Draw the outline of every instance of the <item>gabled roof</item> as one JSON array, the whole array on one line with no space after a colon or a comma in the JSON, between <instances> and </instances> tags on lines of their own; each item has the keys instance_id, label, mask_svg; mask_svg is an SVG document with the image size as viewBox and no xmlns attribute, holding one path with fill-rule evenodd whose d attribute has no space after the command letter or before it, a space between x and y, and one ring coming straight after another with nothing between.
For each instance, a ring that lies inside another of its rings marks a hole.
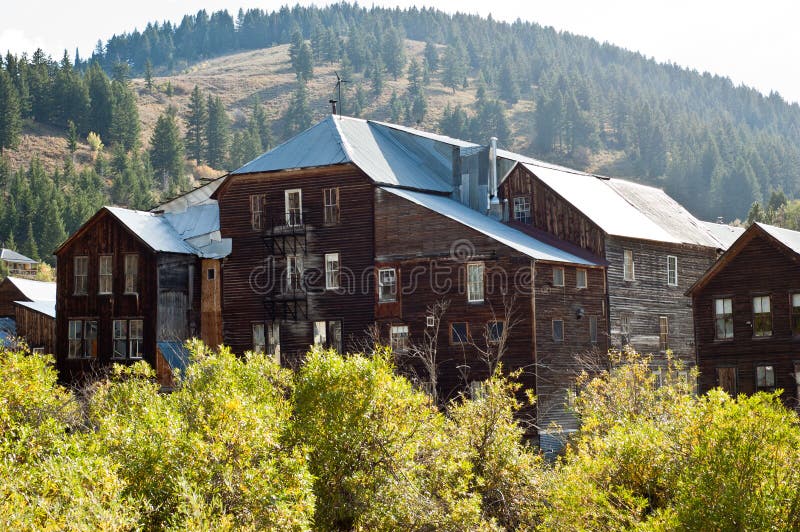
<instances>
[{"instance_id":1,"label":"gabled roof","mask_svg":"<svg viewBox=\"0 0 800 532\"><path fill-rule=\"evenodd\" d=\"M773 244L775 247L800 263L800 232L760 223L754 223L744 231L735 241L701 277L687 290L686 295L691 295L705 286L737 256L742 252L753 239L760 237Z\"/></svg>"},{"instance_id":2,"label":"gabled roof","mask_svg":"<svg viewBox=\"0 0 800 532\"><path fill-rule=\"evenodd\" d=\"M38 264L38 262L15 251L5 248L0 248L0 260L18 263Z\"/></svg>"},{"instance_id":3,"label":"gabled roof","mask_svg":"<svg viewBox=\"0 0 800 532\"><path fill-rule=\"evenodd\" d=\"M183 240L165 216L150 212L133 210L116 207L103 207L155 252L163 252L185 254L195 254L195 250Z\"/></svg>"},{"instance_id":4,"label":"gabled roof","mask_svg":"<svg viewBox=\"0 0 800 532\"><path fill-rule=\"evenodd\" d=\"M354 164L378 185L393 186L433 192L449 193L453 190L450 183L451 173L449 162L444 165L445 156L427 148L418 142L398 134L398 130L381 123L340 116L329 116L324 120L236 170L231 175L279 171L283 170L320 167L342 164Z\"/></svg>"},{"instance_id":5,"label":"gabled roof","mask_svg":"<svg viewBox=\"0 0 800 532\"><path fill-rule=\"evenodd\" d=\"M458 202L443 196L395 188L384 187L380 189L398 196L458 222L534 259L551 262L558 262L590 266L596 266L600 264L572 254L536 239L507 225L482 214Z\"/></svg>"},{"instance_id":6,"label":"gabled roof","mask_svg":"<svg viewBox=\"0 0 800 532\"><path fill-rule=\"evenodd\" d=\"M47 316L52 318L56 318L56 302L53 300L48 300L46 301L14 301L14 304L24 307Z\"/></svg>"},{"instance_id":7,"label":"gabled roof","mask_svg":"<svg viewBox=\"0 0 800 532\"><path fill-rule=\"evenodd\" d=\"M717 241L722 245L721 249L727 250L745 230L745 228L716 222L701 221L702 226L710 233L714 236Z\"/></svg>"},{"instance_id":8,"label":"gabled roof","mask_svg":"<svg viewBox=\"0 0 800 532\"><path fill-rule=\"evenodd\" d=\"M3 282L7 282L12 284L27 298L32 301L55 301L56 297L56 283L52 282L46 282L33 280L10 276L7 276Z\"/></svg>"},{"instance_id":9,"label":"gabled roof","mask_svg":"<svg viewBox=\"0 0 800 532\"><path fill-rule=\"evenodd\" d=\"M192 190L179 195L168 200L151 210L154 212L182 212L192 206L216 203L211 197L217 189L225 182L227 175L224 175Z\"/></svg>"}]
</instances>

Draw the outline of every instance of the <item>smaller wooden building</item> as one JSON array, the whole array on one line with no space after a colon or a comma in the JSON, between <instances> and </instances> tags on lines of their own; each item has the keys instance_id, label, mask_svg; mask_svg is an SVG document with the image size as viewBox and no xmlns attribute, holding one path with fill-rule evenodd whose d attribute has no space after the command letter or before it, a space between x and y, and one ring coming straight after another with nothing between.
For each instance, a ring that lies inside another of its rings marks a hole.
<instances>
[{"instance_id":1,"label":"smaller wooden building","mask_svg":"<svg viewBox=\"0 0 800 532\"><path fill-rule=\"evenodd\" d=\"M0 317L14 318L15 314L14 301L21 301L30 302L33 301L55 301L56 297L56 283L39 281L11 276L0 281Z\"/></svg>"},{"instance_id":2,"label":"smaller wooden building","mask_svg":"<svg viewBox=\"0 0 800 532\"><path fill-rule=\"evenodd\" d=\"M51 354L55 353L55 324L56 320L55 305L55 300L48 301L14 301L17 336L25 340L30 349L34 352L41 352Z\"/></svg>"},{"instance_id":3,"label":"smaller wooden building","mask_svg":"<svg viewBox=\"0 0 800 532\"><path fill-rule=\"evenodd\" d=\"M35 277L38 271L39 262L10 249L4 248L0 248L0 260L5 266L9 275L19 277L31 278Z\"/></svg>"},{"instance_id":4,"label":"smaller wooden building","mask_svg":"<svg viewBox=\"0 0 800 532\"><path fill-rule=\"evenodd\" d=\"M783 389L782 399L789 405L798 406L800 374L800 232L754 223L742 234L720 258L686 293L692 297L699 370L699 391L702 393L719 386L732 395Z\"/></svg>"}]
</instances>

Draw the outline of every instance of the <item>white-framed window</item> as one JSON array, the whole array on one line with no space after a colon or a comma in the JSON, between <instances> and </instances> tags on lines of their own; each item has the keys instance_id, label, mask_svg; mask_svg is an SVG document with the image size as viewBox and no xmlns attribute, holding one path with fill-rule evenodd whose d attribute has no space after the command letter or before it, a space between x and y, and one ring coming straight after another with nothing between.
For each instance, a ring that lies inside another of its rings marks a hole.
<instances>
[{"instance_id":1,"label":"white-framed window","mask_svg":"<svg viewBox=\"0 0 800 532\"><path fill-rule=\"evenodd\" d=\"M755 296L753 299L753 334L757 337L764 337L772 335L772 322L771 303L770 296Z\"/></svg>"},{"instance_id":2,"label":"white-framed window","mask_svg":"<svg viewBox=\"0 0 800 532\"><path fill-rule=\"evenodd\" d=\"M450 324L450 344L455 345L464 344L469 342L469 326L467 322L454 322Z\"/></svg>"},{"instance_id":3,"label":"white-framed window","mask_svg":"<svg viewBox=\"0 0 800 532\"><path fill-rule=\"evenodd\" d=\"M714 303L715 335L715 339L720 340L733 338L734 333L733 328L732 298L715 298Z\"/></svg>"},{"instance_id":4,"label":"white-framed window","mask_svg":"<svg viewBox=\"0 0 800 532\"><path fill-rule=\"evenodd\" d=\"M563 287L565 283L564 281L565 275L563 267L556 267L554 266L552 270L553 278L552 282L554 287Z\"/></svg>"},{"instance_id":5,"label":"white-framed window","mask_svg":"<svg viewBox=\"0 0 800 532\"><path fill-rule=\"evenodd\" d=\"M426 327L434 327L436 322L435 317L432 315L427 315L426 318Z\"/></svg>"},{"instance_id":6,"label":"white-framed window","mask_svg":"<svg viewBox=\"0 0 800 532\"><path fill-rule=\"evenodd\" d=\"M775 373L773 365L756 365L756 387L757 391L772 391L775 387Z\"/></svg>"},{"instance_id":7,"label":"white-framed window","mask_svg":"<svg viewBox=\"0 0 800 532\"><path fill-rule=\"evenodd\" d=\"M98 258L99 263L98 274L98 294L108 294L112 293L113 273L112 263L114 258L110 255L100 255Z\"/></svg>"},{"instance_id":8,"label":"white-framed window","mask_svg":"<svg viewBox=\"0 0 800 532\"><path fill-rule=\"evenodd\" d=\"M487 323L487 339L489 343L499 343L503 336L505 329L505 322L500 320L492 321Z\"/></svg>"},{"instance_id":9,"label":"white-framed window","mask_svg":"<svg viewBox=\"0 0 800 532\"><path fill-rule=\"evenodd\" d=\"M380 268L378 271L379 297L379 302L393 302L397 300L397 285L396 270L393 268Z\"/></svg>"},{"instance_id":10,"label":"white-framed window","mask_svg":"<svg viewBox=\"0 0 800 532\"><path fill-rule=\"evenodd\" d=\"M128 350L127 352L128 344L127 346L128 334L128 320L113 320L113 358L127 358Z\"/></svg>"},{"instance_id":11,"label":"white-framed window","mask_svg":"<svg viewBox=\"0 0 800 532\"><path fill-rule=\"evenodd\" d=\"M676 256L669 255L667 258L667 284L670 286L678 286L678 261Z\"/></svg>"},{"instance_id":12,"label":"white-framed window","mask_svg":"<svg viewBox=\"0 0 800 532\"><path fill-rule=\"evenodd\" d=\"M342 352L342 322L339 320L331 320L327 321L315 321L313 324L314 344L320 346L333 349L340 353Z\"/></svg>"},{"instance_id":13,"label":"white-framed window","mask_svg":"<svg viewBox=\"0 0 800 532\"><path fill-rule=\"evenodd\" d=\"M251 227L254 230L260 230L264 229L264 222L266 198L266 194L254 194L249 197L250 201Z\"/></svg>"},{"instance_id":14,"label":"white-framed window","mask_svg":"<svg viewBox=\"0 0 800 532\"><path fill-rule=\"evenodd\" d=\"M302 210L302 196L301 189L291 189L285 191L285 205L286 225L292 227L303 225Z\"/></svg>"},{"instance_id":15,"label":"white-framed window","mask_svg":"<svg viewBox=\"0 0 800 532\"><path fill-rule=\"evenodd\" d=\"M596 344L598 340L598 323L597 316L589 316L589 340L591 344Z\"/></svg>"},{"instance_id":16,"label":"white-framed window","mask_svg":"<svg viewBox=\"0 0 800 532\"><path fill-rule=\"evenodd\" d=\"M552 336L554 342L564 342L564 324L563 320L559 319L553 319L552 322Z\"/></svg>"},{"instance_id":17,"label":"white-framed window","mask_svg":"<svg viewBox=\"0 0 800 532\"><path fill-rule=\"evenodd\" d=\"M68 325L68 358L79 358L83 357L82 347L83 325L83 320L69 320Z\"/></svg>"},{"instance_id":18,"label":"white-framed window","mask_svg":"<svg viewBox=\"0 0 800 532\"><path fill-rule=\"evenodd\" d=\"M531 206L529 197L525 196L513 197L514 220L524 223L529 224L531 223Z\"/></svg>"},{"instance_id":19,"label":"white-framed window","mask_svg":"<svg viewBox=\"0 0 800 532\"><path fill-rule=\"evenodd\" d=\"M280 364L281 359L280 338L280 322L273 322L268 324L266 329L268 334L267 343L267 353L272 356L276 363Z\"/></svg>"},{"instance_id":20,"label":"white-framed window","mask_svg":"<svg viewBox=\"0 0 800 532\"><path fill-rule=\"evenodd\" d=\"M139 319L129 320L129 349L128 353L130 358L141 358L143 351L143 320Z\"/></svg>"},{"instance_id":21,"label":"white-framed window","mask_svg":"<svg viewBox=\"0 0 800 532\"><path fill-rule=\"evenodd\" d=\"M88 264L89 260L88 256L77 256L73 258L74 274L74 295L84 295L88 293Z\"/></svg>"},{"instance_id":22,"label":"white-framed window","mask_svg":"<svg viewBox=\"0 0 800 532\"><path fill-rule=\"evenodd\" d=\"M134 294L138 292L138 264L139 258L137 254L124 254L125 293L130 294Z\"/></svg>"},{"instance_id":23,"label":"white-framed window","mask_svg":"<svg viewBox=\"0 0 800 532\"><path fill-rule=\"evenodd\" d=\"M484 264L481 262L467 263L467 298L468 302L484 302Z\"/></svg>"},{"instance_id":24,"label":"white-framed window","mask_svg":"<svg viewBox=\"0 0 800 532\"><path fill-rule=\"evenodd\" d=\"M392 325L390 329L390 345L393 351L397 353L402 353L406 352L408 348L409 330L408 325Z\"/></svg>"},{"instance_id":25,"label":"white-framed window","mask_svg":"<svg viewBox=\"0 0 800 532\"><path fill-rule=\"evenodd\" d=\"M324 224L329 225L334 225L339 223L340 219L339 188L328 188L323 190L324 214Z\"/></svg>"},{"instance_id":26,"label":"white-framed window","mask_svg":"<svg viewBox=\"0 0 800 532\"><path fill-rule=\"evenodd\" d=\"M791 295L791 326L793 335L800 335L800 293L796 293Z\"/></svg>"},{"instance_id":27,"label":"white-framed window","mask_svg":"<svg viewBox=\"0 0 800 532\"><path fill-rule=\"evenodd\" d=\"M340 264L339 253L327 253L325 256L325 277L326 289L331 290L340 288Z\"/></svg>"},{"instance_id":28,"label":"white-framed window","mask_svg":"<svg viewBox=\"0 0 800 532\"><path fill-rule=\"evenodd\" d=\"M258 353L262 353L266 350L265 323L252 323L252 338L253 352Z\"/></svg>"},{"instance_id":29,"label":"white-framed window","mask_svg":"<svg viewBox=\"0 0 800 532\"><path fill-rule=\"evenodd\" d=\"M313 325L313 333L314 337L313 341L314 345L323 346L327 343L327 325L326 321L315 321Z\"/></svg>"},{"instance_id":30,"label":"white-framed window","mask_svg":"<svg viewBox=\"0 0 800 532\"><path fill-rule=\"evenodd\" d=\"M588 274L587 270L579 267L576 271L576 289L583 289L587 288L588 284Z\"/></svg>"},{"instance_id":31,"label":"white-framed window","mask_svg":"<svg viewBox=\"0 0 800 532\"><path fill-rule=\"evenodd\" d=\"M659 316L659 348L661 352L665 351L669 349L669 320L667 316Z\"/></svg>"},{"instance_id":32,"label":"white-framed window","mask_svg":"<svg viewBox=\"0 0 800 532\"><path fill-rule=\"evenodd\" d=\"M635 281L635 268L633 251L626 249L623 253L623 258L624 262L623 267L623 279L626 281Z\"/></svg>"},{"instance_id":33,"label":"white-framed window","mask_svg":"<svg viewBox=\"0 0 800 532\"><path fill-rule=\"evenodd\" d=\"M286 292L290 293L300 291L302 290L303 266L302 257L291 255L286 257Z\"/></svg>"}]
</instances>

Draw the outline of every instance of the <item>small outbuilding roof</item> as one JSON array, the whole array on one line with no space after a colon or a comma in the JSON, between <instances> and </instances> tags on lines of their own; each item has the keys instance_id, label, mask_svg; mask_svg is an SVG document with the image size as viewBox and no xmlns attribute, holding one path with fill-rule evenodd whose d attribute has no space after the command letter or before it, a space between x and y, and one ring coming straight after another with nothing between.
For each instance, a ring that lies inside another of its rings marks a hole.
<instances>
[{"instance_id":1,"label":"small outbuilding roof","mask_svg":"<svg viewBox=\"0 0 800 532\"><path fill-rule=\"evenodd\" d=\"M458 202L443 196L387 187L383 187L381 190L398 196L458 222L534 259L551 262L558 262L590 266L596 266L601 265L570 253L536 239L494 219L480 213Z\"/></svg>"},{"instance_id":2,"label":"small outbuilding roof","mask_svg":"<svg viewBox=\"0 0 800 532\"><path fill-rule=\"evenodd\" d=\"M56 316L56 302L51 300L47 300L45 301L14 301L14 304L24 307L42 314L54 319Z\"/></svg>"},{"instance_id":3,"label":"small outbuilding roof","mask_svg":"<svg viewBox=\"0 0 800 532\"><path fill-rule=\"evenodd\" d=\"M56 297L56 283L39 281L9 276L2 281L13 284L29 301L55 301Z\"/></svg>"},{"instance_id":4,"label":"small outbuilding roof","mask_svg":"<svg viewBox=\"0 0 800 532\"><path fill-rule=\"evenodd\" d=\"M38 264L38 261L32 259L17 252L10 249L4 248L0 248L0 260L18 263Z\"/></svg>"}]
</instances>

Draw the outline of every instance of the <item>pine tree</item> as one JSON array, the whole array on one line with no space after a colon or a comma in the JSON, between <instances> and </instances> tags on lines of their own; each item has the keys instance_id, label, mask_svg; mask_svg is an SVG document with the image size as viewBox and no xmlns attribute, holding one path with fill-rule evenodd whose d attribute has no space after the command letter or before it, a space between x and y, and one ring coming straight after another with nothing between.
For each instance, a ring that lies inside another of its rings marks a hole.
<instances>
[{"instance_id":1,"label":"pine tree","mask_svg":"<svg viewBox=\"0 0 800 532\"><path fill-rule=\"evenodd\" d=\"M520 97L520 92L514 69L511 64L505 62L501 69L499 81L499 94L501 99L511 104L517 103Z\"/></svg>"},{"instance_id":2,"label":"pine tree","mask_svg":"<svg viewBox=\"0 0 800 532\"><path fill-rule=\"evenodd\" d=\"M68 141L68 148L71 154L73 154L77 151L78 135L77 128L75 124L72 120L68 120L68 133L67 137Z\"/></svg>"},{"instance_id":3,"label":"pine tree","mask_svg":"<svg viewBox=\"0 0 800 532\"><path fill-rule=\"evenodd\" d=\"M292 43L289 51L291 63L296 75L297 79L302 82L313 78L313 54L310 45L303 38L299 30L295 30L292 37Z\"/></svg>"},{"instance_id":4,"label":"pine tree","mask_svg":"<svg viewBox=\"0 0 800 532\"><path fill-rule=\"evenodd\" d=\"M257 137L259 141L259 150L265 151L270 149L273 143L271 128L266 113L258 100L255 100L253 104L251 119L248 127Z\"/></svg>"},{"instance_id":5,"label":"pine tree","mask_svg":"<svg viewBox=\"0 0 800 532\"><path fill-rule=\"evenodd\" d=\"M285 125L285 137L290 137L310 127L313 117L308 103L306 87L304 83L299 83L284 117Z\"/></svg>"},{"instance_id":6,"label":"pine tree","mask_svg":"<svg viewBox=\"0 0 800 532\"><path fill-rule=\"evenodd\" d=\"M190 157L195 160L198 165L202 163L204 153L206 144L206 128L208 117L205 98L197 85L193 89L188 107L188 113L186 117L187 128L186 135L186 146Z\"/></svg>"},{"instance_id":7,"label":"pine tree","mask_svg":"<svg viewBox=\"0 0 800 532\"><path fill-rule=\"evenodd\" d=\"M443 70L442 75L442 83L453 90L454 95L457 88L462 86L466 76L467 71L466 62L462 50L456 45L448 46L445 53L442 66Z\"/></svg>"},{"instance_id":8,"label":"pine tree","mask_svg":"<svg viewBox=\"0 0 800 532\"><path fill-rule=\"evenodd\" d=\"M150 59L147 59L145 65L144 78L146 87L148 92L152 92L153 88L153 68Z\"/></svg>"},{"instance_id":9,"label":"pine tree","mask_svg":"<svg viewBox=\"0 0 800 532\"><path fill-rule=\"evenodd\" d=\"M386 31L383 37L382 57L387 69L393 76L395 80L402 74L406 63L406 57L404 47L404 41L400 31L391 25Z\"/></svg>"},{"instance_id":10,"label":"pine tree","mask_svg":"<svg viewBox=\"0 0 800 532\"><path fill-rule=\"evenodd\" d=\"M0 154L5 149L13 149L18 145L21 129L21 120L20 109L17 91L8 73L0 67Z\"/></svg>"},{"instance_id":11,"label":"pine tree","mask_svg":"<svg viewBox=\"0 0 800 532\"><path fill-rule=\"evenodd\" d=\"M182 179L184 172L184 162L185 156L183 143L176 120L175 109L171 107L158 118L154 131L150 140L150 160L156 177L161 180L163 190L167 189L169 185Z\"/></svg>"},{"instance_id":12,"label":"pine tree","mask_svg":"<svg viewBox=\"0 0 800 532\"><path fill-rule=\"evenodd\" d=\"M129 150L133 148L138 142L140 128L138 110L134 96L129 87L120 81L115 79L112 83L113 106L112 107L112 118L109 137L112 143L119 143Z\"/></svg>"},{"instance_id":13,"label":"pine tree","mask_svg":"<svg viewBox=\"0 0 800 532\"><path fill-rule=\"evenodd\" d=\"M25 255L34 260L39 261L40 259L38 248L32 224L29 220L27 227L26 238L21 248L21 253Z\"/></svg>"},{"instance_id":14,"label":"pine tree","mask_svg":"<svg viewBox=\"0 0 800 532\"><path fill-rule=\"evenodd\" d=\"M230 123L223 104L219 97L213 97L209 96L207 102L208 114L206 128L206 158L210 166L216 168L221 168L227 159L228 151L231 139L230 130Z\"/></svg>"},{"instance_id":15,"label":"pine tree","mask_svg":"<svg viewBox=\"0 0 800 532\"><path fill-rule=\"evenodd\" d=\"M112 120L113 104L113 96L110 81L96 60L89 67L85 77L85 82L87 86L90 101L90 105L88 119L86 126L87 130L96 132L101 138L105 139L110 138L110 132Z\"/></svg>"},{"instance_id":16,"label":"pine tree","mask_svg":"<svg viewBox=\"0 0 800 532\"><path fill-rule=\"evenodd\" d=\"M434 43L430 41L427 41L424 51L424 58L431 73L432 72L436 72L439 67L439 55L438 50Z\"/></svg>"}]
</instances>

